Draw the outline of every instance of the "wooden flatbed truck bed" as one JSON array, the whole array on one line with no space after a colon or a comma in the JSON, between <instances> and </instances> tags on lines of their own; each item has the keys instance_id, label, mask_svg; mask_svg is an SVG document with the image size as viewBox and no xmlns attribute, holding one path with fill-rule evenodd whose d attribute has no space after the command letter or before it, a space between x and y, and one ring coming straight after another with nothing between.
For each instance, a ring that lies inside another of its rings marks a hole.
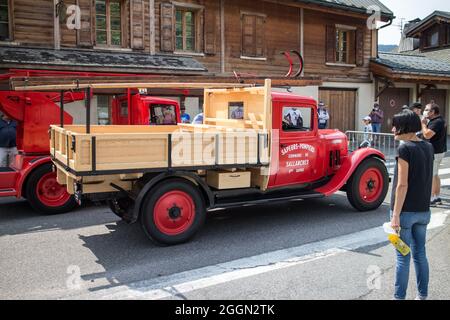
<instances>
[{"instance_id":1,"label":"wooden flatbed truck bed","mask_svg":"<svg viewBox=\"0 0 450 320\"><path fill-rule=\"evenodd\" d=\"M204 115L206 124L200 125L179 124L175 126L91 126L90 133L86 133L86 126L51 126L50 135L50 150L58 171L58 182L68 186L69 193L75 194L76 181L81 181L81 185L84 194L88 193L111 192L118 191L111 184L118 186L130 192L132 184L132 177L138 177L143 174L168 170L201 170L245 168L255 168L269 165L269 140L268 125L264 112L269 112L270 101L266 101L265 87L249 87L237 89L207 89L205 93ZM236 101L243 103L250 120L228 119L229 104Z\"/></svg>"},{"instance_id":2,"label":"wooden flatbed truck bed","mask_svg":"<svg viewBox=\"0 0 450 320\"><path fill-rule=\"evenodd\" d=\"M361 211L378 209L386 195L389 181L383 154L376 150L368 148L349 153L345 134L336 130L318 130L317 104L313 99L286 93L273 92L270 80L266 80L265 85L260 87L240 85L180 84L184 87L204 85L204 122L200 125L181 125L161 127L139 126L51 126L50 135L51 155L57 171L58 182L67 186L67 190L81 201L81 195L107 199L113 212L131 223L140 220L146 235L157 243L176 244L189 240L204 223L207 209L224 207L327 196L344 189L352 206ZM143 88L157 84L126 84L127 87ZM119 84L96 84L99 88L122 86ZM63 85L60 90L71 87ZM39 86L36 90L46 89Z\"/></svg>"}]
</instances>

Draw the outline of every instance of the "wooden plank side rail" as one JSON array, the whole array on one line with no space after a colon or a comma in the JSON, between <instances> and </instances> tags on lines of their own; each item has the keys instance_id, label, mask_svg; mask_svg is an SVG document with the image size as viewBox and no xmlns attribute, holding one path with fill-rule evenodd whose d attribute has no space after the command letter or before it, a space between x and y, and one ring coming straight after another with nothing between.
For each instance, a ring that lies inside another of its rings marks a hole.
<instances>
[{"instance_id":1,"label":"wooden plank side rail","mask_svg":"<svg viewBox=\"0 0 450 320\"><path fill-rule=\"evenodd\" d=\"M200 168L211 166L220 166L241 165L256 166L268 164L269 152L268 144L269 134L261 131L251 130L211 131L202 132L178 131L159 132L159 127L152 133L153 127L147 127L148 132L130 132L120 133L113 132L109 133L104 130L100 133L87 134L70 131L70 125L63 129L52 125L51 130L51 144L55 146L52 156L58 163L76 176L79 172L85 175L97 175L105 172L118 171L116 172L142 171L172 168ZM261 159L266 160L263 164Z\"/></svg>"},{"instance_id":2,"label":"wooden plank side rail","mask_svg":"<svg viewBox=\"0 0 450 320\"><path fill-rule=\"evenodd\" d=\"M266 79L264 87L224 87L222 83L213 85L221 88L206 87L204 93L204 123L199 125L183 124L168 126L129 125L113 126L90 125L89 129L84 125L51 126L50 133L51 155L57 167L58 181L66 185L69 192L74 193L74 181L81 181L84 193L107 192L115 192L110 183L130 190L133 181L150 172L163 172L169 170L185 170L189 171L235 169L239 168L254 169L252 176L258 185L265 191L268 175L258 174L264 169L268 169L270 164L271 136L271 81Z\"/></svg>"}]
</instances>

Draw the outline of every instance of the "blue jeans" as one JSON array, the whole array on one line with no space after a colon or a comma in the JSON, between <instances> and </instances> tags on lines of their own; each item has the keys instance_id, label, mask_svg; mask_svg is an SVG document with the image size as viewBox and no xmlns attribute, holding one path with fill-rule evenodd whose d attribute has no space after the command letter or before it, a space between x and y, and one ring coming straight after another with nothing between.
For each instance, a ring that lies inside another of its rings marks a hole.
<instances>
[{"instance_id":1,"label":"blue jeans","mask_svg":"<svg viewBox=\"0 0 450 320\"><path fill-rule=\"evenodd\" d=\"M381 133L381 123L372 123L372 129L374 133Z\"/></svg>"},{"instance_id":2,"label":"blue jeans","mask_svg":"<svg viewBox=\"0 0 450 320\"><path fill-rule=\"evenodd\" d=\"M417 284L418 295L422 298L428 297L429 267L425 249L427 225L429 224L431 217L431 211L426 212L402 212L400 216L400 227L401 225L400 237L411 249L412 254L415 267ZM408 285L411 255L404 256L396 250L397 256L396 277L394 298L404 300L406 297L406 293Z\"/></svg>"}]
</instances>

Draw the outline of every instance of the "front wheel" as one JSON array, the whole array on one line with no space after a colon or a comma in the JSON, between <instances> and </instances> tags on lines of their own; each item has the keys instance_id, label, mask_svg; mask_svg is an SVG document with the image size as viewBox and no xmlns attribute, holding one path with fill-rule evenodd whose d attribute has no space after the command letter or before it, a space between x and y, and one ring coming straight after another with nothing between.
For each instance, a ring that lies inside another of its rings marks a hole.
<instances>
[{"instance_id":1,"label":"front wheel","mask_svg":"<svg viewBox=\"0 0 450 320\"><path fill-rule=\"evenodd\" d=\"M57 181L56 173L52 171L52 167L49 163L41 166L34 170L30 175L27 181L25 193L26 194L26 198L34 210L44 214L58 214L68 212L75 208L77 204L73 196L69 194L64 186L60 185Z\"/></svg>"},{"instance_id":2,"label":"front wheel","mask_svg":"<svg viewBox=\"0 0 450 320\"><path fill-rule=\"evenodd\" d=\"M370 158L365 160L361 163L348 181L346 187L347 193L347 197L351 205L356 209L360 211L367 211L374 210L381 206L387 194L389 183L389 178L387 169L383 162L376 158Z\"/></svg>"},{"instance_id":3,"label":"front wheel","mask_svg":"<svg viewBox=\"0 0 450 320\"><path fill-rule=\"evenodd\" d=\"M159 184L155 187L147 194L147 198L142 205L140 216L143 229L148 237L158 243L168 245L173 245L183 243L191 239L204 224L206 216L205 204L197 186L190 182L182 179L174 179L169 181L165 181Z\"/></svg>"}]
</instances>

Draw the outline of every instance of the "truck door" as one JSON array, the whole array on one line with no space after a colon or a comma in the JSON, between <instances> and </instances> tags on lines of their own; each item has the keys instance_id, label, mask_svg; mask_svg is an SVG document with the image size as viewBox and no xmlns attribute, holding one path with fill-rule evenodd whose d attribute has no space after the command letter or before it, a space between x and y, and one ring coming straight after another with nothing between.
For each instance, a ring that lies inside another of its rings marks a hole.
<instances>
[{"instance_id":1,"label":"truck door","mask_svg":"<svg viewBox=\"0 0 450 320\"><path fill-rule=\"evenodd\" d=\"M278 127L279 138L278 159L278 168L275 183L276 186L282 186L300 184L310 182L314 179L316 175L318 147L317 126L317 117L312 106L301 105L297 104L280 102L279 108L276 108L277 115L274 114L274 128Z\"/></svg>"},{"instance_id":2,"label":"truck door","mask_svg":"<svg viewBox=\"0 0 450 320\"><path fill-rule=\"evenodd\" d=\"M112 124L117 125L127 125L128 123L128 102L127 97L117 97L112 100Z\"/></svg>"}]
</instances>

